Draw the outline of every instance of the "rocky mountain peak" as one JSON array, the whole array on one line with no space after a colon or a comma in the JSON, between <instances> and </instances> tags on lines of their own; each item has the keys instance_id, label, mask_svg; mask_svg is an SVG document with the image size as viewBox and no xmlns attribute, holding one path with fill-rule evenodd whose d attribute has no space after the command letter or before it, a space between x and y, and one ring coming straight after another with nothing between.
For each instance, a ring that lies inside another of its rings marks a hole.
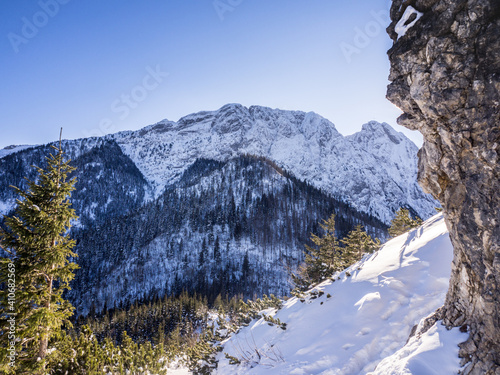
<instances>
[{"instance_id":1,"label":"rocky mountain peak","mask_svg":"<svg viewBox=\"0 0 500 375\"><path fill-rule=\"evenodd\" d=\"M165 119L155 124L151 125L150 125L140 130L139 133L141 135L145 135L149 133L161 133L169 131L173 129L176 124L175 122L170 121L166 119Z\"/></svg>"},{"instance_id":2,"label":"rocky mountain peak","mask_svg":"<svg viewBox=\"0 0 500 375\"><path fill-rule=\"evenodd\" d=\"M383 141L388 140L393 143L397 145L403 142L412 143L403 133L395 131L389 124L385 123L381 123L372 120L362 126L362 130L356 134L353 140L357 142L367 142L368 140L372 140L379 139Z\"/></svg>"},{"instance_id":3,"label":"rocky mountain peak","mask_svg":"<svg viewBox=\"0 0 500 375\"><path fill-rule=\"evenodd\" d=\"M214 116L214 112L212 111L201 111L191 114L190 114L179 119L176 124L176 128L179 129L183 129L188 128L192 125L194 124L205 123L210 123Z\"/></svg>"},{"instance_id":4,"label":"rocky mountain peak","mask_svg":"<svg viewBox=\"0 0 500 375\"><path fill-rule=\"evenodd\" d=\"M417 147L403 135L393 130L389 125L370 121L359 133L346 137L342 136L330 121L313 112L281 110L260 106L245 107L239 104L228 104L215 111L203 111L185 116L176 122L164 120L137 131L125 131L102 138L116 142L124 153L132 160L150 185L153 197L159 196L166 187L177 182L185 171L199 158L226 161L237 156L249 154L264 157L318 188L352 205L355 209L373 216L388 224L399 207L409 207L424 219L433 214L436 201L424 193L416 182L417 165L416 161ZM99 144L99 138L66 141L65 145L73 158Z\"/></svg>"},{"instance_id":5,"label":"rocky mountain peak","mask_svg":"<svg viewBox=\"0 0 500 375\"><path fill-rule=\"evenodd\" d=\"M375 121L371 121L367 124L363 125L362 131L366 134L370 134L374 137L385 137L389 139L392 143L398 144L402 142L408 138L400 132L395 131L395 129L385 122L381 123Z\"/></svg>"},{"instance_id":6,"label":"rocky mountain peak","mask_svg":"<svg viewBox=\"0 0 500 375\"><path fill-rule=\"evenodd\" d=\"M249 109L240 104L231 103L233 104L227 104L222 107L217 111L214 114L213 120L211 126L214 131L220 134L232 133L243 130L247 128L251 127L252 123L250 116Z\"/></svg>"},{"instance_id":7,"label":"rocky mountain peak","mask_svg":"<svg viewBox=\"0 0 500 375\"><path fill-rule=\"evenodd\" d=\"M403 135L393 130L389 125L372 122L366 125L361 132L349 137L342 136L331 122L314 112L289 111L259 106L246 107L239 104L228 104L218 110L200 112L183 117L176 123L168 123L160 127L150 127L143 131L116 136L116 141L128 156L135 161L144 176L156 186L157 195L167 185L176 182L184 170L198 158L225 160L243 154L249 154L266 157L318 188L328 191L335 196L340 196L360 211L371 214L388 224L397 209L402 206L412 207L416 213L425 218L433 213L436 202L422 192L416 183L416 159L417 147Z\"/></svg>"}]
</instances>

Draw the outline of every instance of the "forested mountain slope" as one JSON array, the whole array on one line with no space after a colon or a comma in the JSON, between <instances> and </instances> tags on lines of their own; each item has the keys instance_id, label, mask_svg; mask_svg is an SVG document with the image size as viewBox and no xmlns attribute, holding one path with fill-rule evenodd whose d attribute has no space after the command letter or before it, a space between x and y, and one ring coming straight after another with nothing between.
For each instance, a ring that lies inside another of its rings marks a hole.
<instances>
[{"instance_id":1,"label":"forested mountain slope","mask_svg":"<svg viewBox=\"0 0 500 375\"><path fill-rule=\"evenodd\" d=\"M357 224L362 223L373 236L384 237L386 228L378 219L359 213L348 205L299 180L266 159L252 156L241 156L226 162L199 159L186 170L178 182L167 187L160 197L128 215L112 218L102 225L89 226L75 230L80 267L70 295L80 312L85 313L91 308L100 311L104 306L115 307L141 299L148 299L155 295L177 294L184 290L201 293L212 300L219 294L230 296L240 294L245 297L267 293L283 295L289 292L287 267L295 268L303 258L304 243L308 243L310 233L319 233L318 222L336 212L338 235L343 236Z\"/></svg>"}]
</instances>

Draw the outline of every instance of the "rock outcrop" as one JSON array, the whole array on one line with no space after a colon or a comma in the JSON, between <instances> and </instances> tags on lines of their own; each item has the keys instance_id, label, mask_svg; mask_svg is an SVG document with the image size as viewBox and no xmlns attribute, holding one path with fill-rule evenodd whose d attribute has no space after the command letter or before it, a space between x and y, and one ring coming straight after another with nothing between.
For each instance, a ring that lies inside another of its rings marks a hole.
<instances>
[{"instance_id":1,"label":"rock outcrop","mask_svg":"<svg viewBox=\"0 0 500 375\"><path fill-rule=\"evenodd\" d=\"M469 328L470 337L461 347L460 354L464 363L470 362L464 369L464 374L500 374L500 168L499 164L500 142L500 0L393 0L391 11L392 22L387 31L395 43L388 53L391 63L390 82L387 98L405 112L398 120L399 124L411 129L418 130L424 135L424 144L419 153L419 181L423 188L441 202L454 247L454 258L449 289L445 305L441 312L444 323L450 326L461 326Z\"/></svg>"}]
</instances>

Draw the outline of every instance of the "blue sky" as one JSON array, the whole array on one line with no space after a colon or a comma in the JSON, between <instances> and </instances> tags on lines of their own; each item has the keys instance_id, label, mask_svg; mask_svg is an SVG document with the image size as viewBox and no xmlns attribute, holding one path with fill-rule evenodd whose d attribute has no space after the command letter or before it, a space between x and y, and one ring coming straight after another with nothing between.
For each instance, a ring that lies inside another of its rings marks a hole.
<instances>
[{"instance_id":1,"label":"blue sky","mask_svg":"<svg viewBox=\"0 0 500 375\"><path fill-rule=\"evenodd\" d=\"M385 99L389 64L385 53L392 43L385 32L390 2L386 0L359 0L355 1L325 0L153 0L145 1L11 0L0 4L0 148L13 144L41 144L57 139L60 126L64 128L64 138L75 138L137 129L166 118L174 121L192 112L217 109L228 102L316 112L332 121L342 134L351 134L360 130L362 124L372 119L387 122L419 144L422 137L395 124L400 111Z\"/></svg>"}]
</instances>

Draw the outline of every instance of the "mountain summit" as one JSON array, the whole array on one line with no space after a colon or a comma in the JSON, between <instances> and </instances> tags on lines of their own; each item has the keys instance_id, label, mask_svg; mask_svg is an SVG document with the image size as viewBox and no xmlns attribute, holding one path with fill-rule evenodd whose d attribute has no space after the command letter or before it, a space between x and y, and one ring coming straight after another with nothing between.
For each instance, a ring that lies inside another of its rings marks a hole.
<instances>
[{"instance_id":1,"label":"mountain summit","mask_svg":"<svg viewBox=\"0 0 500 375\"><path fill-rule=\"evenodd\" d=\"M184 116L176 122L164 120L136 131L126 131L99 138L89 138L65 142L66 152L74 159L106 141L114 141L143 175L148 185L148 196L158 197L168 185L178 182L184 172L199 158L226 161L241 155L249 154L270 159L299 178L328 194L344 201L359 211L374 216L388 225L399 207L406 207L424 219L430 217L438 203L429 195L424 193L417 183L417 146L402 133L396 131L388 124L371 121L364 125L360 132L345 137L339 133L332 122L313 112L290 111L258 106L246 107L240 104L228 104L215 111L204 111ZM2 213L6 213L15 199L0 195ZM0 158L24 149L25 147L0 153Z\"/></svg>"},{"instance_id":2,"label":"mountain summit","mask_svg":"<svg viewBox=\"0 0 500 375\"><path fill-rule=\"evenodd\" d=\"M266 157L317 188L344 200L358 210L373 215L388 224L397 209L402 206L407 207L424 219L432 215L437 204L429 195L425 195L417 183L417 146L403 134L395 131L389 124L372 121L365 124L360 132L346 137L342 136L330 121L313 112L288 111L258 106L245 107L239 104L228 104L216 111L205 111L188 115L175 122L165 120L135 132L122 132L111 136L134 162L158 194L168 185L177 181L185 170L198 158L204 158L225 161L242 154L249 154Z\"/></svg>"}]
</instances>

